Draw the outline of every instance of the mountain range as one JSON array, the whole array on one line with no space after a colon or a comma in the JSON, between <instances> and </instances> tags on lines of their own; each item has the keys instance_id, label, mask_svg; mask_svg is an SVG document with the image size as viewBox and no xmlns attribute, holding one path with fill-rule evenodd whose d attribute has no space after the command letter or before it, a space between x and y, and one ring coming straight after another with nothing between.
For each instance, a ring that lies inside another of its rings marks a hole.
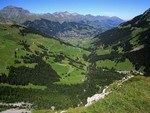
<instances>
[{"instance_id":1,"label":"mountain range","mask_svg":"<svg viewBox=\"0 0 150 113\"><path fill-rule=\"evenodd\" d=\"M26 25L27 26L32 27L39 30L44 33L52 36L60 38L61 37L76 37L80 38L87 37L92 37L96 34L100 33L117 26L121 23L125 21L117 17L98 16L88 15L82 15L77 13L61 12L57 12L50 14L52 13L38 14L30 13L29 11L19 7L12 6L8 6L0 10L0 16L6 19L14 21L17 23Z\"/></svg>"}]
</instances>

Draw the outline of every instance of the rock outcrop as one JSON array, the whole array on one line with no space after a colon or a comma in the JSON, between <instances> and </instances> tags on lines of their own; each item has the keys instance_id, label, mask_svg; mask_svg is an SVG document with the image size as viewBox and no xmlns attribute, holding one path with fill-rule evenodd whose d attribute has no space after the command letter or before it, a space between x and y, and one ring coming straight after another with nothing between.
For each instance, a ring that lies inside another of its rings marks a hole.
<instances>
[{"instance_id":1,"label":"rock outcrop","mask_svg":"<svg viewBox=\"0 0 150 113\"><path fill-rule=\"evenodd\" d=\"M101 92L103 93L93 95L92 97L88 97L87 100L87 104L84 106L86 107L102 99L106 96L112 92L112 90L107 91L105 90L109 87L108 86ZM123 77L120 81L122 83L133 77L134 76L125 76L127 77Z\"/></svg>"}]
</instances>

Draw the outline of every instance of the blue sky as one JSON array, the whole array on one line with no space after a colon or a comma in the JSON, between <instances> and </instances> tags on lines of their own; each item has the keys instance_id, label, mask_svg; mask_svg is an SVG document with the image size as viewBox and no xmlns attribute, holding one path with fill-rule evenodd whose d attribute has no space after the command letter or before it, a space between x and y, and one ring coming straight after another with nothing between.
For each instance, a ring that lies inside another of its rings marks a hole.
<instances>
[{"instance_id":1,"label":"blue sky","mask_svg":"<svg viewBox=\"0 0 150 113\"><path fill-rule=\"evenodd\" d=\"M125 20L127 20L131 19L136 16L142 13L149 8L150 8L150 0L0 0L0 9L1 9L6 6L11 5L21 7L30 11L30 12L37 13L46 13L51 12L49 13L64 11L72 12L76 12L80 14L87 14L98 15L113 16L117 16Z\"/></svg>"}]
</instances>

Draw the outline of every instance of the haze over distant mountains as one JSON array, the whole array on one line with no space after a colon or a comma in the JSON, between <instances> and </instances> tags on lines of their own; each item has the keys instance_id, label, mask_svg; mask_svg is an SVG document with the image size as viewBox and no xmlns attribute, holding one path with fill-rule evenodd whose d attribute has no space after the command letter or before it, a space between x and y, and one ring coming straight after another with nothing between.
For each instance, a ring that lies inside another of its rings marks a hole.
<instances>
[{"instance_id":1,"label":"haze over distant mountains","mask_svg":"<svg viewBox=\"0 0 150 113\"><path fill-rule=\"evenodd\" d=\"M124 22L123 20L117 17L98 16L88 15L82 15L77 13L61 12L50 13L40 14L36 14L29 12L29 11L19 7L12 6L8 6L0 10L0 16L6 19L14 21L18 23L23 24L27 26L35 28L39 30L43 33L50 35L54 37L77 37L81 38L86 37L92 37L99 33L103 32L117 26L121 23Z\"/></svg>"}]
</instances>

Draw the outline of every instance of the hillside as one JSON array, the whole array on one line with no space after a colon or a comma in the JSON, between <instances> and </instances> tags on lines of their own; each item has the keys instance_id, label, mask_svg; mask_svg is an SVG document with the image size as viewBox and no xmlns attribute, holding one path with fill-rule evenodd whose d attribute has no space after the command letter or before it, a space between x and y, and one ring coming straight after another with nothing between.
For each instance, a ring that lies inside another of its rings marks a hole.
<instances>
[{"instance_id":1,"label":"hillside","mask_svg":"<svg viewBox=\"0 0 150 113\"><path fill-rule=\"evenodd\" d=\"M39 19L41 20L27 21L22 24L36 29L40 31L45 34L58 38L68 38L72 37L77 38L81 38L94 37L96 33L97 35L98 33L97 29L93 27L86 24L79 23L75 22L62 22L64 23L54 22L49 20L43 19Z\"/></svg>"},{"instance_id":2,"label":"hillside","mask_svg":"<svg viewBox=\"0 0 150 113\"><path fill-rule=\"evenodd\" d=\"M115 80L121 79L124 75L111 71L104 72L100 69L97 69L90 64L87 60L87 56L91 53L87 51L80 48L76 48L72 46L55 39L51 37L47 37L38 31L24 26L7 24L0 24L0 53L1 51L0 60L0 93L0 102L6 103L25 102L25 105L29 103L32 104L31 108L36 109L48 109L52 106L55 106L55 109L64 109L70 107L76 107L79 103L83 106L86 102L87 97L91 96L97 92L101 92L105 86L111 84ZM1 110L12 108L14 106L8 106L0 103ZM24 105L20 107L25 107Z\"/></svg>"},{"instance_id":3,"label":"hillside","mask_svg":"<svg viewBox=\"0 0 150 113\"><path fill-rule=\"evenodd\" d=\"M1 92L6 92L1 94L1 99L0 97L1 102L4 101L9 102L18 101L22 101L22 99L25 101L34 101L43 93L47 95L49 91L53 89L53 94L48 96L57 95L59 98L62 97L65 98L65 94L63 97L63 94L59 95L54 90L56 86L53 84L77 84L81 83L86 79L85 75L87 68L86 66L88 65L83 58L83 54L89 55L88 51L81 50L81 49L68 46L54 39L48 37L48 38L39 35L32 30L28 30L28 28L16 25L8 25L2 24L0 27L1 30L0 35L1 35L0 42L0 49L1 53L0 60L0 69L1 77L0 75L1 88ZM12 90L15 95L13 95L9 98L7 98L9 94L9 90ZM64 86L59 86L58 91ZM49 90L45 90L47 87L51 87ZM19 98L17 98L17 95L23 95ZM34 92L38 92L36 97ZM32 90L33 94L29 95ZM71 86L66 86L67 89ZM32 98L33 95L36 98ZM41 101L39 99L38 103ZM45 91L42 92L42 89ZM16 86L16 88L12 88ZM45 95L45 99L47 98Z\"/></svg>"},{"instance_id":4,"label":"hillside","mask_svg":"<svg viewBox=\"0 0 150 113\"><path fill-rule=\"evenodd\" d=\"M98 16L88 15L82 15L77 13L61 12L50 13L42 14L36 14L29 12L29 11L19 7L11 6L6 6L8 7L4 7L0 12L1 17L14 21L18 23L24 23L24 24L34 28L41 28L38 30L40 30L46 34L49 34L50 36L59 37L57 38L68 37L72 37L85 38L90 37L90 38L99 33L103 32L116 26L123 22L123 20L117 17Z\"/></svg>"},{"instance_id":5,"label":"hillside","mask_svg":"<svg viewBox=\"0 0 150 113\"><path fill-rule=\"evenodd\" d=\"M103 99L97 102L90 106L86 107L83 106L75 108L71 108L64 110L67 113L132 113L130 112L139 113L149 113L150 109L149 107L150 105L150 94L149 89L150 85L149 83L150 77L141 76L137 76L120 85L122 86L117 88L113 90L113 92ZM62 111L43 110L42 110L33 110L32 113L54 113L56 112L61 113Z\"/></svg>"},{"instance_id":6,"label":"hillside","mask_svg":"<svg viewBox=\"0 0 150 113\"><path fill-rule=\"evenodd\" d=\"M13 21L11 21L2 17L0 17L0 24L13 24Z\"/></svg>"},{"instance_id":7,"label":"hillside","mask_svg":"<svg viewBox=\"0 0 150 113\"><path fill-rule=\"evenodd\" d=\"M97 66L97 67L101 67L110 68L108 69L114 68L120 70L126 70L124 69L130 70L134 70L132 69L138 70L142 72L144 72L148 74L150 73L150 67L149 69L150 61L149 63L150 53L150 20L149 22L150 16L150 10L148 9L147 11L140 15L136 17L129 21L122 24L117 27L107 31L101 34L96 36L95 39L96 40L92 47L95 51L91 61L95 62ZM125 65L124 63L125 61Z\"/></svg>"}]
</instances>

